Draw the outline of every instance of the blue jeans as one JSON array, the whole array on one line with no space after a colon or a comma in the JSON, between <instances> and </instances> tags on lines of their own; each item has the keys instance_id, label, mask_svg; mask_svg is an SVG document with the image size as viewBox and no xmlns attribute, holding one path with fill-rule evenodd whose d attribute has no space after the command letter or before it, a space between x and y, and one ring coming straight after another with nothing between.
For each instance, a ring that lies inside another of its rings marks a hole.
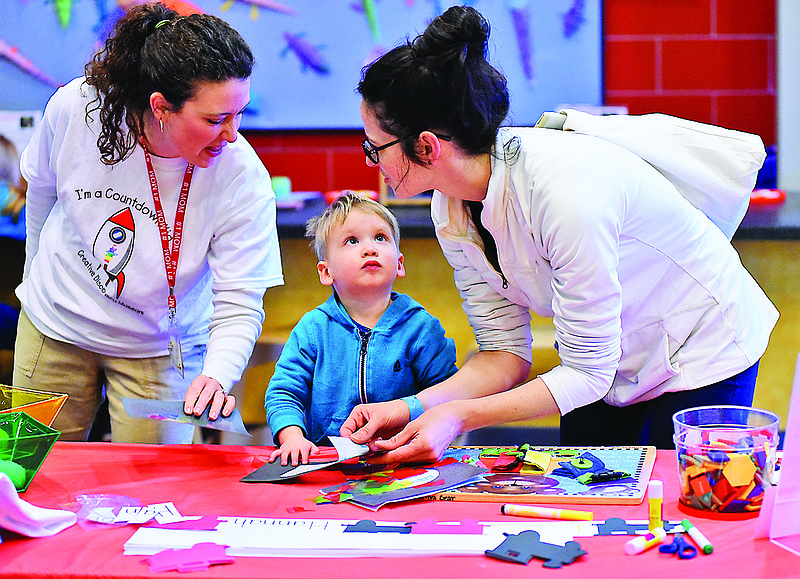
<instances>
[{"instance_id":1,"label":"blue jeans","mask_svg":"<svg viewBox=\"0 0 800 579\"><path fill-rule=\"evenodd\" d=\"M753 366L723 381L693 390L666 393L654 399L622 407L610 406L602 400L574 410L561 417L560 440L562 446L605 446L648 445L663 449L674 449L672 415L678 411L696 406L727 405L752 406L758 367L758 361Z\"/></svg>"}]
</instances>

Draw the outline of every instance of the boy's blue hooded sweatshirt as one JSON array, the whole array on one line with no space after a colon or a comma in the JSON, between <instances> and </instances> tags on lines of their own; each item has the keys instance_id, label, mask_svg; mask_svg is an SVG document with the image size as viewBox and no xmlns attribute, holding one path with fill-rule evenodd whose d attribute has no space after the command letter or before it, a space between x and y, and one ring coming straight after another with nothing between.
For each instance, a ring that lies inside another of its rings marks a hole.
<instances>
[{"instance_id":1,"label":"boy's blue hooded sweatshirt","mask_svg":"<svg viewBox=\"0 0 800 579\"><path fill-rule=\"evenodd\" d=\"M441 382L456 372L456 352L453 340L446 337L441 323L418 303L406 295L392 292L393 301L372 330L365 329L354 322L339 301L335 293L324 303L304 315L292 331L279 359L266 393L265 404L269 426L276 440L279 430L291 425L300 426L307 439L315 443L329 435L339 436L342 424L357 404L387 401L416 394L427 387Z\"/></svg>"}]
</instances>

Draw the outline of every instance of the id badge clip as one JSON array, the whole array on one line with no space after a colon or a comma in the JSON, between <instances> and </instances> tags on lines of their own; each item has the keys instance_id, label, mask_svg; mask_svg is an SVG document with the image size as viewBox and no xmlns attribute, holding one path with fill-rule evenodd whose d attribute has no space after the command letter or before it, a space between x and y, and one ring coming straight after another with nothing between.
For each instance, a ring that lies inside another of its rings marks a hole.
<instances>
[{"instance_id":1,"label":"id badge clip","mask_svg":"<svg viewBox=\"0 0 800 579\"><path fill-rule=\"evenodd\" d=\"M184 367L180 339L180 332L178 322L176 309L170 307L169 321L170 319L169 330L169 337L168 348L171 364L180 374L183 379L184 375Z\"/></svg>"}]
</instances>

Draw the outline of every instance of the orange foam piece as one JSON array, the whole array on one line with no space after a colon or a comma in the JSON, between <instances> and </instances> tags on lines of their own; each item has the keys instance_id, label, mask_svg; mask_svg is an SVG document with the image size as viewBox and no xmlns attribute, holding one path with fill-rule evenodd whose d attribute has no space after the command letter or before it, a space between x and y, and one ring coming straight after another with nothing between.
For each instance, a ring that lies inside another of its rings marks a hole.
<instances>
[{"instance_id":1,"label":"orange foam piece","mask_svg":"<svg viewBox=\"0 0 800 579\"><path fill-rule=\"evenodd\" d=\"M738 493L736 497L737 500L746 500L755 487L755 482L751 481L749 485L748 485L740 490L742 491Z\"/></svg>"},{"instance_id":2,"label":"orange foam piece","mask_svg":"<svg viewBox=\"0 0 800 579\"><path fill-rule=\"evenodd\" d=\"M711 487L709 481L705 475L701 475L690 480L690 485L695 495L699 497L705 495L711 491Z\"/></svg>"},{"instance_id":3,"label":"orange foam piece","mask_svg":"<svg viewBox=\"0 0 800 579\"><path fill-rule=\"evenodd\" d=\"M686 474L690 477L688 478L693 478L705 473L708 469L702 466L691 464L686 467Z\"/></svg>"},{"instance_id":4,"label":"orange foam piece","mask_svg":"<svg viewBox=\"0 0 800 579\"><path fill-rule=\"evenodd\" d=\"M731 454L729 460L723 469L723 474L730 484L735 487L747 486L751 483L756 472L756 467L748 455L742 454Z\"/></svg>"}]
</instances>

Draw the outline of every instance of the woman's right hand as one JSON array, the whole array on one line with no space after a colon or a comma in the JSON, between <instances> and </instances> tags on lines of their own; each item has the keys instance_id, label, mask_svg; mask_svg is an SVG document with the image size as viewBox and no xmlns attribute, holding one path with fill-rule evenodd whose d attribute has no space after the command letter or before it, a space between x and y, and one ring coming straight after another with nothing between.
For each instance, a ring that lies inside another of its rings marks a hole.
<instances>
[{"instance_id":1,"label":"woman's right hand","mask_svg":"<svg viewBox=\"0 0 800 579\"><path fill-rule=\"evenodd\" d=\"M472 356L457 373L446 380L421 392L419 397L427 409L417 420L409 422L410 414L408 405L402 400L356 406L340 429L340 434L358 444L368 444L371 451L384 453L370 458L370 462L388 463L438 460L452 441L462 432L485 426L533 418L559 411L555 401L541 378L522 384L529 374L530 363L514 354L501 351L483 351Z\"/></svg>"},{"instance_id":2,"label":"woman's right hand","mask_svg":"<svg viewBox=\"0 0 800 579\"><path fill-rule=\"evenodd\" d=\"M357 406L342 427L340 433L359 444L368 444L371 451L382 453L370 458L371 463L391 464L401 462L433 462L439 459L454 438L460 434L463 423L456 411L458 403L449 403L436 406L424 412L420 417L401 428L398 426L408 421L409 415L408 406L401 400L390 402Z\"/></svg>"}]
</instances>

